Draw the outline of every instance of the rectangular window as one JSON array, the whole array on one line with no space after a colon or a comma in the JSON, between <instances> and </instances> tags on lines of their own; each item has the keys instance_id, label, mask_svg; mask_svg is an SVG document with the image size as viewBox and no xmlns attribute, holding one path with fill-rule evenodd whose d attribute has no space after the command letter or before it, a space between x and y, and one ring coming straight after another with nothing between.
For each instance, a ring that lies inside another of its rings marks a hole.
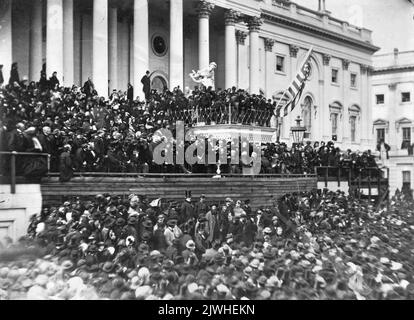
<instances>
[{"instance_id":1,"label":"rectangular window","mask_svg":"<svg viewBox=\"0 0 414 320\"><path fill-rule=\"evenodd\" d=\"M402 128L403 137L402 146L401 148L404 149L408 149L408 148L411 144L411 128Z\"/></svg>"},{"instance_id":2,"label":"rectangular window","mask_svg":"<svg viewBox=\"0 0 414 320\"><path fill-rule=\"evenodd\" d=\"M401 95L401 100L403 103L406 102L410 102L410 92L402 92Z\"/></svg>"},{"instance_id":3,"label":"rectangular window","mask_svg":"<svg viewBox=\"0 0 414 320\"><path fill-rule=\"evenodd\" d=\"M385 101L384 97L384 94L377 94L376 97L376 104L384 104L384 99Z\"/></svg>"},{"instance_id":4,"label":"rectangular window","mask_svg":"<svg viewBox=\"0 0 414 320\"><path fill-rule=\"evenodd\" d=\"M383 128L379 129L377 129L377 143L378 145L381 141L385 141L385 129Z\"/></svg>"},{"instance_id":5,"label":"rectangular window","mask_svg":"<svg viewBox=\"0 0 414 320\"><path fill-rule=\"evenodd\" d=\"M277 55L276 58L276 71L279 72L285 72L285 57Z\"/></svg>"},{"instance_id":6,"label":"rectangular window","mask_svg":"<svg viewBox=\"0 0 414 320\"><path fill-rule=\"evenodd\" d=\"M357 86L357 74L353 73L351 73L350 80L350 85L352 88L356 88Z\"/></svg>"},{"instance_id":7,"label":"rectangular window","mask_svg":"<svg viewBox=\"0 0 414 320\"><path fill-rule=\"evenodd\" d=\"M356 116L351 116L350 119L351 135L351 141L354 142L355 142L356 138Z\"/></svg>"},{"instance_id":8,"label":"rectangular window","mask_svg":"<svg viewBox=\"0 0 414 320\"><path fill-rule=\"evenodd\" d=\"M332 83L338 83L338 70L336 69L332 69L332 75L331 79Z\"/></svg>"},{"instance_id":9,"label":"rectangular window","mask_svg":"<svg viewBox=\"0 0 414 320\"><path fill-rule=\"evenodd\" d=\"M338 127L337 129L338 124L337 122L338 118L338 114L336 113L331 113L331 119L332 131L332 135L337 135L337 131Z\"/></svg>"}]
</instances>

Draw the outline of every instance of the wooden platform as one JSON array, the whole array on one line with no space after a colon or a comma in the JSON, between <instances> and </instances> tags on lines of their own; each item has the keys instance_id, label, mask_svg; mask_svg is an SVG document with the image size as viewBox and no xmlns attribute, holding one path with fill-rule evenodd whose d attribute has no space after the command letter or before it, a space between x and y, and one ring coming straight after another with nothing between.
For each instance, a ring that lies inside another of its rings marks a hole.
<instances>
[{"instance_id":1,"label":"wooden platform","mask_svg":"<svg viewBox=\"0 0 414 320\"><path fill-rule=\"evenodd\" d=\"M248 176L216 178L201 176L160 176L156 177L152 176L133 177L129 176L78 176L65 183L59 182L58 177L49 177L42 180L41 188L44 204L58 204L65 200L75 196L85 197L92 196L102 193L108 193L127 197L131 193L143 195L150 199L162 198L168 200L183 201L186 190L190 190L195 201L202 194L206 195L208 202L223 202L226 197L245 200L250 199L253 208L271 205L274 200L287 193L309 191L317 187L317 181L315 176L294 176L288 177L274 176L252 177Z\"/></svg>"}]
</instances>

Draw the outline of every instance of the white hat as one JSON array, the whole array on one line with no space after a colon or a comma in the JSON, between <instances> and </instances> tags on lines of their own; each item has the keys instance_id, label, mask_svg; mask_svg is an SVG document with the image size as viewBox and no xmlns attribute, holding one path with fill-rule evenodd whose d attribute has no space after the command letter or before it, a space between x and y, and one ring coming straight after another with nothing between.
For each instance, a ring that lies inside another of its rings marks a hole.
<instances>
[{"instance_id":1,"label":"white hat","mask_svg":"<svg viewBox=\"0 0 414 320\"><path fill-rule=\"evenodd\" d=\"M227 286L224 285L224 284L220 284L216 286L217 291L220 293L228 293L230 291Z\"/></svg>"},{"instance_id":2,"label":"white hat","mask_svg":"<svg viewBox=\"0 0 414 320\"><path fill-rule=\"evenodd\" d=\"M192 240L188 240L186 244L186 247L189 248L194 248L195 246L195 242Z\"/></svg>"},{"instance_id":3,"label":"white hat","mask_svg":"<svg viewBox=\"0 0 414 320\"><path fill-rule=\"evenodd\" d=\"M192 293L196 292L199 288L197 284L195 283L190 283L187 287L189 293Z\"/></svg>"},{"instance_id":4,"label":"white hat","mask_svg":"<svg viewBox=\"0 0 414 320\"><path fill-rule=\"evenodd\" d=\"M152 294L152 288L150 286L146 285L145 286L141 286L136 289L135 291L135 295L137 299L144 299Z\"/></svg>"}]
</instances>

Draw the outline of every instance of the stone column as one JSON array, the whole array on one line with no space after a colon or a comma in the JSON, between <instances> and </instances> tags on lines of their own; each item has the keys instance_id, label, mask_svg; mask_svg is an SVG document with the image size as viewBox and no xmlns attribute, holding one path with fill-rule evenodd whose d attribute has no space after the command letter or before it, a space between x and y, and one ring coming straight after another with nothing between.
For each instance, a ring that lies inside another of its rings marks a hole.
<instances>
[{"instance_id":1,"label":"stone column","mask_svg":"<svg viewBox=\"0 0 414 320\"><path fill-rule=\"evenodd\" d=\"M109 10L109 88L111 93L113 89L119 89L118 80L118 21L118 11L117 7L110 7Z\"/></svg>"},{"instance_id":2,"label":"stone column","mask_svg":"<svg viewBox=\"0 0 414 320\"><path fill-rule=\"evenodd\" d=\"M148 0L134 0L134 11L133 34L133 48L132 52L133 56L133 67L134 73L133 75L134 97L139 96L141 100L145 100L141 79L149 68L149 32L148 9Z\"/></svg>"},{"instance_id":3,"label":"stone column","mask_svg":"<svg viewBox=\"0 0 414 320\"><path fill-rule=\"evenodd\" d=\"M12 61L12 1L8 1L10 2L5 2L5 5L0 12L0 64L3 64L3 68L4 84L5 86L9 80Z\"/></svg>"},{"instance_id":4,"label":"stone column","mask_svg":"<svg viewBox=\"0 0 414 320\"><path fill-rule=\"evenodd\" d=\"M237 87L244 87L243 79L242 75L243 73L244 75L246 66L242 64L245 60L242 59L242 45L244 48L245 44L245 41L247 37L247 32L245 32L241 30L237 30L236 32L237 50Z\"/></svg>"},{"instance_id":5,"label":"stone column","mask_svg":"<svg viewBox=\"0 0 414 320\"><path fill-rule=\"evenodd\" d=\"M323 104L321 104L321 114L322 140L326 142L332 139L331 131L330 112L330 105L332 101L330 101L331 73L330 65L331 55L327 54L322 54L323 62L324 81L323 86Z\"/></svg>"},{"instance_id":6,"label":"stone column","mask_svg":"<svg viewBox=\"0 0 414 320\"><path fill-rule=\"evenodd\" d=\"M374 149L376 142L374 139L373 124L371 93L372 93L371 76L373 70L371 66L363 65L361 68L361 118L362 127L361 144L361 149ZM395 127L395 122L399 116L398 113L393 112L389 112L387 120L389 121L389 142L385 141L390 145L392 151L400 148L400 142L397 142L398 139ZM390 83L388 92L390 101L389 105L394 106L398 105L398 100L397 83Z\"/></svg>"},{"instance_id":7,"label":"stone column","mask_svg":"<svg viewBox=\"0 0 414 320\"><path fill-rule=\"evenodd\" d=\"M29 58L30 56L29 73L30 81L38 81L40 78L40 72L42 68L42 19L43 11L42 7L43 3L43 0L33 0L32 3L31 19L30 36L30 51Z\"/></svg>"},{"instance_id":8,"label":"stone column","mask_svg":"<svg viewBox=\"0 0 414 320\"><path fill-rule=\"evenodd\" d=\"M233 10L226 10L225 15L225 87L226 89L236 86L237 79L236 50L236 44L235 23L239 16L239 13Z\"/></svg>"},{"instance_id":9,"label":"stone column","mask_svg":"<svg viewBox=\"0 0 414 320\"><path fill-rule=\"evenodd\" d=\"M46 56L46 74L47 78L51 77L53 72L57 71L57 77L62 83L63 77L63 0L47 0L47 23Z\"/></svg>"},{"instance_id":10,"label":"stone column","mask_svg":"<svg viewBox=\"0 0 414 320\"><path fill-rule=\"evenodd\" d=\"M108 0L93 0L93 45L92 66L93 80L97 94L106 98L108 95Z\"/></svg>"},{"instance_id":11,"label":"stone column","mask_svg":"<svg viewBox=\"0 0 414 320\"><path fill-rule=\"evenodd\" d=\"M376 143L376 141L373 134L373 109L371 106L373 105L372 100L373 99L372 94L372 77L374 69L371 65L368 69L366 88L365 86L366 93L363 102L366 107L368 116L367 122L372 124L371 125L368 129L367 134L367 142L369 147L375 149ZM363 112L363 110L361 107L361 112Z\"/></svg>"},{"instance_id":12,"label":"stone column","mask_svg":"<svg viewBox=\"0 0 414 320\"><path fill-rule=\"evenodd\" d=\"M349 111L350 103L349 98L350 77L348 72L350 61L346 59L342 59L342 83L343 105L343 119L342 124L343 122L342 135L342 146L346 146L351 144L351 134L350 130L351 128L350 124ZM358 142L356 140L354 143Z\"/></svg>"},{"instance_id":13,"label":"stone column","mask_svg":"<svg viewBox=\"0 0 414 320\"><path fill-rule=\"evenodd\" d=\"M260 59L259 54L259 32L262 21L259 17L251 17L248 21L249 32L250 48L250 71L249 69L250 80L249 85L251 94L259 94L260 88L259 59Z\"/></svg>"},{"instance_id":14,"label":"stone column","mask_svg":"<svg viewBox=\"0 0 414 320\"><path fill-rule=\"evenodd\" d=\"M273 77L274 73L274 57L272 51L273 45L274 47L275 40L274 40L270 38L265 38L265 80L266 78L265 86L265 90L266 90L265 94L268 99L272 98L271 85L271 81ZM276 91L276 88L273 88L274 91Z\"/></svg>"},{"instance_id":15,"label":"stone column","mask_svg":"<svg viewBox=\"0 0 414 320\"><path fill-rule=\"evenodd\" d=\"M200 1L198 8L199 30L199 44L198 48L199 52L199 70L207 68L210 62L209 51L209 18L211 13L214 8L214 5L210 3L205 1Z\"/></svg>"},{"instance_id":16,"label":"stone column","mask_svg":"<svg viewBox=\"0 0 414 320\"><path fill-rule=\"evenodd\" d=\"M181 90L184 90L183 86L184 74L184 68L183 59L184 55L183 34L183 0L174 0L170 2L170 41L169 64L169 85L171 89L177 86L180 86Z\"/></svg>"},{"instance_id":17,"label":"stone column","mask_svg":"<svg viewBox=\"0 0 414 320\"><path fill-rule=\"evenodd\" d=\"M64 0L63 15L63 52L63 60L64 58L63 67L63 82L65 86L70 87L74 84L74 21L73 0Z\"/></svg>"}]
</instances>

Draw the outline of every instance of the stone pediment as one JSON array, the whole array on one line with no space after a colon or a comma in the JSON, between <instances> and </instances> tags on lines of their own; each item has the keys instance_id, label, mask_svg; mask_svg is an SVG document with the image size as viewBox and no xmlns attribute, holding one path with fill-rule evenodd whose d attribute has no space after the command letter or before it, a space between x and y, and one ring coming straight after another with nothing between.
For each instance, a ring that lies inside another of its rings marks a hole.
<instances>
[{"instance_id":1,"label":"stone pediment","mask_svg":"<svg viewBox=\"0 0 414 320\"><path fill-rule=\"evenodd\" d=\"M389 121L381 119L378 119L374 121L374 126L387 126L388 128L389 124Z\"/></svg>"},{"instance_id":2,"label":"stone pediment","mask_svg":"<svg viewBox=\"0 0 414 320\"><path fill-rule=\"evenodd\" d=\"M413 121L405 117L402 118L396 121L396 123L401 124L411 124L412 122Z\"/></svg>"}]
</instances>

